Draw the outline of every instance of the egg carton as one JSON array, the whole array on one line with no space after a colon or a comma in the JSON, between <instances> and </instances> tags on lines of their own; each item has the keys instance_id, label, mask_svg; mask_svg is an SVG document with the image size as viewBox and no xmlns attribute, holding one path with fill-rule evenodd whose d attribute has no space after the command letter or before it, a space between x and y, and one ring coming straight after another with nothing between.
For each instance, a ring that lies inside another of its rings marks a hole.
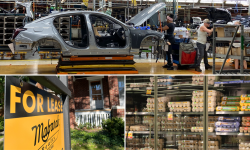
<instances>
[{"instance_id":1,"label":"egg carton","mask_svg":"<svg viewBox=\"0 0 250 150\"><path fill-rule=\"evenodd\" d=\"M250 122L250 116L245 116L243 117L242 118L242 122Z\"/></svg>"},{"instance_id":2,"label":"egg carton","mask_svg":"<svg viewBox=\"0 0 250 150\"><path fill-rule=\"evenodd\" d=\"M240 106L240 101L222 101L220 105L223 106Z\"/></svg>"},{"instance_id":3,"label":"egg carton","mask_svg":"<svg viewBox=\"0 0 250 150\"><path fill-rule=\"evenodd\" d=\"M192 102L203 102L204 99L203 96L193 96L192 98Z\"/></svg>"},{"instance_id":4,"label":"egg carton","mask_svg":"<svg viewBox=\"0 0 250 150\"><path fill-rule=\"evenodd\" d=\"M215 124L216 127L229 128L239 128L240 124L239 122L227 122L217 121Z\"/></svg>"},{"instance_id":5,"label":"egg carton","mask_svg":"<svg viewBox=\"0 0 250 150\"><path fill-rule=\"evenodd\" d=\"M240 106L250 106L250 100L241 100L240 102Z\"/></svg>"},{"instance_id":6,"label":"egg carton","mask_svg":"<svg viewBox=\"0 0 250 150\"><path fill-rule=\"evenodd\" d=\"M203 112L203 107L192 107L192 112Z\"/></svg>"},{"instance_id":7,"label":"egg carton","mask_svg":"<svg viewBox=\"0 0 250 150\"><path fill-rule=\"evenodd\" d=\"M241 96L241 100L250 100L250 94L244 94L242 95Z\"/></svg>"},{"instance_id":8,"label":"egg carton","mask_svg":"<svg viewBox=\"0 0 250 150\"><path fill-rule=\"evenodd\" d=\"M239 129L241 133L250 133L250 127L240 127L240 129Z\"/></svg>"},{"instance_id":9,"label":"egg carton","mask_svg":"<svg viewBox=\"0 0 250 150\"><path fill-rule=\"evenodd\" d=\"M190 102L188 101L185 101L181 102L168 102L168 107L190 107Z\"/></svg>"},{"instance_id":10,"label":"egg carton","mask_svg":"<svg viewBox=\"0 0 250 150\"><path fill-rule=\"evenodd\" d=\"M242 122L242 126L245 127L250 127L250 122Z\"/></svg>"},{"instance_id":11,"label":"egg carton","mask_svg":"<svg viewBox=\"0 0 250 150\"><path fill-rule=\"evenodd\" d=\"M250 111L250 106L241 106L240 110L241 108L241 111Z\"/></svg>"},{"instance_id":12,"label":"egg carton","mask_svg":"<svg viewBox=\"0 0 250 150\"><path fill-rule=\"evenodd\" d=\"M229 122L240 122L241 121L241 117L229 117L223 116L219 116L218 119L218 121Z\"/></svg>"},{"instance_id":13,"label":"egg carton","mask_svg":"<svg viewBox=\"0 0 250 150\"><path fill-rule=\"evenodd\" d=\"M193 91L192 95L195 96L203 96L204 92L205 91L201 90L199 91Z\"/></svg>"},{"instance_id":14,"label":"egg carton","mask_svg":"<svg viewBox=\"0 0 250 150\"><path fill-rule=\"evenodd\" d=\"M191 132L203 132L203 127L192 127L191 130ZM214 128L212 127L208 127L208 132L213 132Z\"/></svg>"},{"instance_id":15,"label":"egg carton","mask_svg":"<svg viewBox=\"0 0 250 150\"><path fill-rule=\"evenodd\" d=\"M220 99L223 101L236 101L241 100L241 96L225 96Z\"/></svg>"},{"instance_id":16,"label":"egg carton","mask_svg":"<svg viewBox=\"0 0 250 150\"><path fill-rule=\"evenodd\" d=\"M217 106L216 109L216 111L239 111L240 109L240 107L238 106ZM250 109L250 108L249 107L249 109Z\"/></svg>"},{"instance_id":17,"label":"egg carton","mask_svg":"<svg viewBox=\"0 0 250 150\"><path fill-rule=\"evenodd\" d=\"M239 132L239 128L235 127L237 128L233 127L235 128L226 128L218 127L214 130L217 132Z\"/></svg>"},{"instance_id":18,"label":"egg carton","mask_svg":"<svg viewBox=\"0 0 250 150\"><path fill-rule=\"evenodd\" d=\"M170 112L191 112L191 107L171 107L170 110Z\"/></svg>"},{"instance_id":19,"label":"egg carton","mask_svg":"<svg viewBox=\"0 0 250 150\"><path fill-rule=\"evenodd\" d=\"M179 146L188 145L198 146L198 140L178 140L178 144Z\"/></svg>"}]
</instances>

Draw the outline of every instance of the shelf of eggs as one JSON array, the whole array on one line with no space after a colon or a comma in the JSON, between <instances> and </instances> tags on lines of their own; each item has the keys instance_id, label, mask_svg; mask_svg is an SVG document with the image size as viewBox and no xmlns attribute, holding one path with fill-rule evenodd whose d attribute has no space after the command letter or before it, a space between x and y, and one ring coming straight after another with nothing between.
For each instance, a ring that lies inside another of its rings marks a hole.
<instances>
[{"instance_id":1,"label":"shelf of eggs","mask_svg":"<svg viewBox=\"0 0 250 150\"><path fill-rule=\"evenodd\" d=\"M204 76L193 76L192 79L192 84L195 85L204 85ZM208 85L214 85L215 82L218 77L214 76L208 76Z\"/></svg>"},{"instance_id":2,"label":"shelf of eggs","mask_svg":"<svg viewBox=\"0 0 250 150\"><path fill-rule=\"evenodd\" d=\"M154 77L150 77L150 82L142 83L129 83L129 87L127 87L127 90L135 90L142 89L148 87L154 87L155 81ZM157 86L159 87L163 87L170 86L174 83L173 82L174 77L170 76L164 76L158 79L157 80Z\"/></svg>"}]
</instances>

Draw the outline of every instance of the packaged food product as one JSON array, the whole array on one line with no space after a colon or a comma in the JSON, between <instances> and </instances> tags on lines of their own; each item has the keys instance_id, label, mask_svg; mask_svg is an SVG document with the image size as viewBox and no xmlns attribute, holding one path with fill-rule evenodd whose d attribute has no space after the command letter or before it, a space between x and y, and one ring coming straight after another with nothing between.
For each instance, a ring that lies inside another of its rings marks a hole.
<instances>
[{"instance_id":1,"label":"packaged food product","mask_svg":"<svg viewBox=\"0 0 250 150\"><path fill-rule=\"evenodd\" d=\"M218 127L214 130L217 132L239 132L239 128L224 128Z\"/></svg>"},{"instance_id":2,"label":"packaged food product","mask_svg":"<svg viewBox=\"0 0 250 150\"><path fill-rule=\"evenodd\" d=\"M245 127L249 127L250 126L250 122L242 122L242 126Z\"/></svg>"},{"instance_id":3,"label":"packaged food product","mask_svg":"<svg viewBox=\"0 0 250 150\"><path fill-rule=\"evenodd\" d=\"M240 107L238 106L217 106L216 109L216 111L239 111L240 109Z\"/></svg>"},{"instance_id":4,"label":"packaged food product","mask_svg":"<svg viewBox=\"0 0 250 150\"><path fill-rule=\"evenodd\" d=\"M191 107L170 107L170 112L191 112Z\"/></svg>"},{"instance_id":5,"label":"packaged food product","mask_svg":"<svg viewBox=\"0 0 250 150\"><path fill-rule=\"evenodd\" d=\"M248 95L249 94L244 94L242 95L241 96L241 100L250 100L250 94Z\"/></svg>"},{"instance_id":6,"label":"packaged food product","mask_svg":"<svg viewBox=\"0 0 250 150\"><path fill-rule=\"evenodd\" d=\"M241 117L231 117L219 116L218 119L218 121L229 122L234 122L235 121L236 122L240 122L241 121Z\"/></svg>"},{"instance_id":7,"label":"packaged food product","mask_svg":"<svg viewBox=\"0 0 250 150\"><path fill-rule=\"evenodd\" d=\"M203 102L203 96L193 96L192 99L193 102Z\"/></svg>"},{"instance_id":8,"label":"packaged food product","mask_svg":"<svg viewBox=\"0 0 250 150\"><path fill-rule=\"evenodd\" d=\"M208 107L208 112L214 112L215 111L215 107Z\"/></svg>"},{"instance_id":9,"label":"packaged food product","mask_svg":"<svg viewBox=\"0 0 250 150\"><path fill-rule=\"evenodd\" d=\"M241 111L250 111L250 106L241 106Z\"/></svg>"},{"instance_id":10,"label":"packaged food product","mask_svg":"<svg viewBox=\"0 0 250 150\"><path fill-rule=\"evenodd\" d=\"M240 101L222 101L221 104L221 106L240 106Z\"/></svg>"},{"instance_id":11,"label":"packaged food product","mask_svg":"<svg viewBox=\"0 0 250 150\"><path fill-rule=\"evenodd\" d=\"M250 127L240 127L240 132L243 133L250 133Z\"/></svg>"},{"instance_id":12,"label":"packaged food product","mask_svg":"<svg viewBox=\"0 0 250 150\"><path fill-rule=\"evenodd\" d=\"M203 112L203 107L192 107L192 112Z\"/></svg>"},{"instance_id":13,"label":"packaged food product","mask_svg":"<svg viewBox=\"0 0 250 150\"><path fill-rule=\"evenodd\" d=\"M190 102L188 101L184 101L182 102L168 102L168 107L189 107L190 106Z\"/></svg>"},{"instance_id":14,"label":"packaged food product","mask_svg":"<svg viewBox=\"0 0 250 150\"><path fill-rule=\"evenodd\" d=\"M213 146L218 147L219 145L219 141L208 141L208 146Z\"/></svg>"},{"instance_id":15,"label":"packaged food product","mask_svg":"<svg viewBox=\"0 0 250 150\"><path fill-rule=\"evenodd\" d=\"M250 100L241 100L240 102L240 106L250 106Z\"/></svg>"},{"instance_id":16,"label":"packaged food product","mask_svg":"<svg viewBox=\"0 0 250 150\"><path fill-rule=\"evenodd\" d=\"M245 116L243 117L242 118L242 122L250 122L250 116Z\"/></svg>"},{"instance_id":17,"label":"packaged food product","mask_svg":"<svg viewBox=\"0 0 250 150\"><path fill-rule=\"evenodd\" d=\"M215 124L216 127L229 128L239 127L240 125L240 123L238 122L227 122L217 121Z\"/></svg>"},{"instance_id":18,"label":"packaged food product","mask_svg":"<svg viewBox=\"0 0 250 150\"><path fill-rule=\"evenodd\" d=\"M220 99L223 101L236 101L241 99L241 96L225 96Z\"/></svg>"},{"instance_id":19,"label":"packaged food product","mask_svg":"<svg viewBox=\"0 0 250 150\"><path fill-rule=\"evenodd\" d=\"M192 106L195 107L203 107L203 102L192 102Z\"/></svg>"}]
</instances>

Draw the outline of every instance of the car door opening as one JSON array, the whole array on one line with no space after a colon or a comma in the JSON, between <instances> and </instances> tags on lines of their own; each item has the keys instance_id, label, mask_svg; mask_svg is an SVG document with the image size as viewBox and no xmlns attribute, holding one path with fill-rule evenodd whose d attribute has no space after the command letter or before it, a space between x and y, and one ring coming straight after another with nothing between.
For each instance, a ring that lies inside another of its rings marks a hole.
<instances>
[{"instance_id":1,"label":"car door opening","mask_svg":"<svg viewBox=\"0 0 250 150\"><path fill-rule=\"evenodd\" d=\"M112 20L112 22L108 17L96 15L90 15L91 24L95 35L96 42L99 47L108 48L122 48L126 46L126 39L124 29L122 26Z\"/></svg>"},{"instance_id":2,"label":"car door opening","mask_svg":"<svg viewBox=\"0 0 250 150\"><path fill-rule=\"evenodd\" d=\"M54 26L57 30L61 36L64 41L69 45L76 48L87 48L89 44L88 37L88 32L86 20L84 16L82 15L74 15L72 16L62 16L55 19L54 20Z\"/></svg>"}]
</instances>

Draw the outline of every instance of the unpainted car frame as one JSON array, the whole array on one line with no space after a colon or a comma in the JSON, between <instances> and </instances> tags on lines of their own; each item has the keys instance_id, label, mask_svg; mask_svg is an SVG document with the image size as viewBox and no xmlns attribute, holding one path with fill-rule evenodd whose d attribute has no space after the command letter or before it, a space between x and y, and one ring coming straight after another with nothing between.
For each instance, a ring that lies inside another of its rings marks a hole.
<instances>
[{"instance_id":1,"label":"unpainted car frame","mask_svg":"<svg viewBox=\"0 0 250 150\"><path fill-rule=\"evenodd\" d=\"M139 26L147 20L153 15L165 7L167 5L164 3L157 3L143 10L130 20L126 24L106 14L94 11L72 11L56 13L39 19L34 21L27 24L22 28L19 28L14 31L12 38L12 42L9 46L13 53L16 52L24 52L31 51L39 46L43 43L47 43L48 46L49 41L54 41L50 43L52 43L55 48L61 49L63 56L82 55L123 55L138 54L141 46L151 46L164 45L164 35L163 33L151 30L143 30L133 28ZM81 15L85 16L87 24L88 36L89 42L88 47L84 48L79 48L73 47L67 44L63 39L53 24L54 19L58 17L62 17L66 15ZM119 25L124 29L123 33L126 41L126 46L122 48L99 47L96 42L95 35L91 24L90 15L95 15L105 17L109 19Z\"/></svg>"}]
</instances>

